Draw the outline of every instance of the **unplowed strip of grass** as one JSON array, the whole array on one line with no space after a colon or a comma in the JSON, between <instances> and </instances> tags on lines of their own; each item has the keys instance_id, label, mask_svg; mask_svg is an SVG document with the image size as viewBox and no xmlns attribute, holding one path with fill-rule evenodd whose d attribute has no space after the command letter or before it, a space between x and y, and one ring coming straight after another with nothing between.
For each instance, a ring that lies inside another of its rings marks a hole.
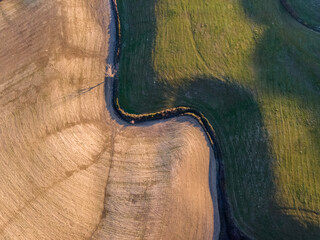
<instances>
[{"instance_id":1,"label":"unplowed strip of grass","mask_svg":"<svg viewBox=\"0 0 320 240\"><path fill-rule=\"evenodd\" d=\"M191 0L161 0L157 1L143 0L119 0L122 35L122 51L120 61L120 85L119 100L122 107L129 112L136 113L154 112L163 109L176 106L189 106L199 110L207 117L215 128L222 151L226 177L226 187L233 213L237 223L248 235L258 239L320 239L320 164L320 119L320 35L304 27L287 14L280 1L217 0L213 1Z\"/></svg>"}]
</instances>

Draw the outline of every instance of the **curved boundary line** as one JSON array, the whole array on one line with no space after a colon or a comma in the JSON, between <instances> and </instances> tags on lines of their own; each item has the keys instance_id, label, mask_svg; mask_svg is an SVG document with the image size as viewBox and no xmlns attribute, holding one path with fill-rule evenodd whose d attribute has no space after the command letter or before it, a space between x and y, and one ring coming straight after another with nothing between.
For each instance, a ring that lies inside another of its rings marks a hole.
<instances>
[{"instance_id":1,"label":"curved boundary line","mask_svg":"<svg viewBox=\"0 0 320 240\"><path fill-rule=\"evenodd\" d=\"M311 25L307 22L302 19L296 12L293 8L291 4L290 4L288 0L280 0L280 1L282 5L289 14L297 21L301 24L309 29L320 33L320 26L319 28Z\"/></svg>"},{"instance_id":2,"label":"curved boundary line","mask_svg":"<svg viewBox=\"0 0 320 240\"><path fill-rule=\"evenodd\" d=\"M229 202L227 197L225 184L224 167L222 160L222 153L216 138L216 134L212 126L206 117L200 112L189 107L182 106L174 108L168 109L153 113L139 114L131 114L124 111L119 104L118 95L119 90L118 85L119 80L117 73L114 77L112 93L112 105L118 117L130 124L140 123L148 121L169 119L170 118L182 116L190 116L196 119L202 127L210 142L217 163L217 193L220 224L220 232L219 239L246 240L250 240L250 238L243 233L236 225L235 221L232 216ZM114 14L116 29L116 41L114 61L115 65L118 66L120 60L121 38L121 31L120 18L116 0L111 0L111 10Z\"/></svg>"}]
</instances>

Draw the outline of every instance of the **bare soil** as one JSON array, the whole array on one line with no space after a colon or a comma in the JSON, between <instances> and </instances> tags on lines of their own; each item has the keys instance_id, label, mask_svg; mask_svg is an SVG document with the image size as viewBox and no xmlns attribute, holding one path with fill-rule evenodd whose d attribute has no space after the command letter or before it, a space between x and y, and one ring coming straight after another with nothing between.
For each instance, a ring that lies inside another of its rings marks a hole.
<instances>
[{"instance_id":1,"label":"bare soil","mask_svg":"<svg viewBox=\"0 0 320 240\"><path fill-rule=\"evenodd\" d=\"M88 238L107 239L218 239L220 226L215 188L210 195L209 182L209 162L213 167L212 171L216 172L213 152L200 125L190 116L132 126L118 119L111 106L112 77L103 85L107 55L109 65L112 59L115 30L110 17L110 4L108 0L58 0L54 1L34 0L12 0L0 2L0 171L0 238L5 239L84 239ZM213 173L213 181L217 181Z\"/></svg>"}]
</instances>

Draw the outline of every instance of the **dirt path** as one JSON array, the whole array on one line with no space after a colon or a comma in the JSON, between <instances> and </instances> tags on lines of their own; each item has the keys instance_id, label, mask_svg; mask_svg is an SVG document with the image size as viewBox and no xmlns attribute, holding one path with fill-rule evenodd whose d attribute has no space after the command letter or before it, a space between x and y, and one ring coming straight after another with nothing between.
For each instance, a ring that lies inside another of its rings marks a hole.
<instances>
[{"instance_id":1,"label":"dirt path","mask_svg":"<svg viewBox=\"0 0 320 240\"><path fill-rule=\"evenodd\" d=\"M182 117L131 126L118 118L111 106L113 79L109 77L103 89L106 55L110 64L114 50L114 22L110 21L110 4L108 0L59 0L53 1L37 0L29 1L14 0L0 2L0 59L0 133L0 238L9 239L86 239L92 237L98 239L205 239L218 239L220 227L216 196L216 164L212 149L200 125L192 117ZM211 173L211 195L209 187L209 165ZM105 26L110 24L109 33Z\"/></svg>"}]
</instances>

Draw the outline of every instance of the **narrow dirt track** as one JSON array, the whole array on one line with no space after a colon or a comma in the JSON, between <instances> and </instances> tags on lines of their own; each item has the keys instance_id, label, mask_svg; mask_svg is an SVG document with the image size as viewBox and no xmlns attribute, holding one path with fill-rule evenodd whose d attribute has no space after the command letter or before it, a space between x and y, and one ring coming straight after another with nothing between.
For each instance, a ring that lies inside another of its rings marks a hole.
<instances>
[{"instance_id":1,"label":"narrow dirt track","mask_svg":"<svg viewBox=\"0 0 320 240\"><path fill-rule=\"evenodd\" d=\"M111 106L112 77L108 78L104 90L102 82L105 74L105 58L111 65L114 52L115 30L114 22L110 21L110 4L108 0L58 0L54 1L34 0L12 0L0 2L0 53L0 135L0 239L83 239L92 237L98 239L218 239L220 227L216 191L216 176L212 173L212 199L209 187L209 164L211 160L211 172L216 172L213 152L200 125L189 116L131 126L117 118Z\"/></svg>"}]
</instances>

